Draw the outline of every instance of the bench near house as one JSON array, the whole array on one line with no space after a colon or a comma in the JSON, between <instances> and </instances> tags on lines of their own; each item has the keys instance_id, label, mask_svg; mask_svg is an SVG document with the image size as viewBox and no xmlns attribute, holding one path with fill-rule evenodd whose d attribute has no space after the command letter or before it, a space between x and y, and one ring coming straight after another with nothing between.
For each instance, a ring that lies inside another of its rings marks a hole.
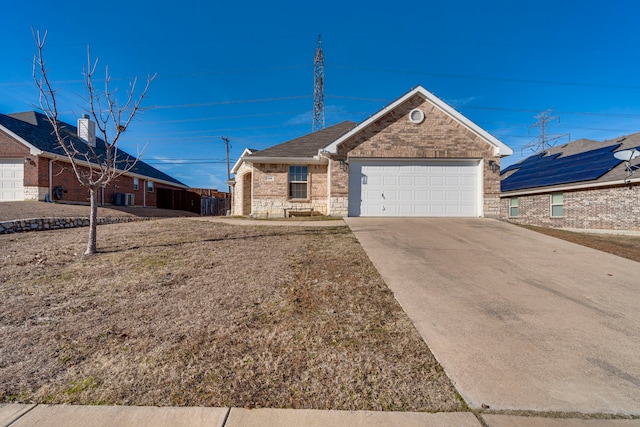
<instances>
[{"instance_id":1,"label":"bench near house","mask_svg":"<svg viewBox=\"0 0 640 427\"><path fill-rule=\"evenodd\" d=\"M246 149L234 166L232 214L259 217L280 217L300 213L315 213L334 216L442 216L467 217L498 216L500 209L500 158L512 154L510 148L419 85L360 124L347 121L260 151Z\"/></svg>"}]
</instances>

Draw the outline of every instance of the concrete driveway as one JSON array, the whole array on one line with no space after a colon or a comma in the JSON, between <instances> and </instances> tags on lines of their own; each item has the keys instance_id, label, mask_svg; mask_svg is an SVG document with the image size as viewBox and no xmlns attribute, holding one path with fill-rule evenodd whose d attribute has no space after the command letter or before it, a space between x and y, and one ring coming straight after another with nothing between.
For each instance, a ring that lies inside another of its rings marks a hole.
<instances>
[{"instance_id":1,"label":"concrete driveway","mask_svg":"<svg viewBox=\"0 0 640 427\"><path fill-rule=\"evenodd\" d=\"M347 218L347 223L461 394L472 407L487 405L494 409L640 414L640 263L635 262L553 238L495 220L487 219L469 219Z\"/></svg>"}]
</instances>

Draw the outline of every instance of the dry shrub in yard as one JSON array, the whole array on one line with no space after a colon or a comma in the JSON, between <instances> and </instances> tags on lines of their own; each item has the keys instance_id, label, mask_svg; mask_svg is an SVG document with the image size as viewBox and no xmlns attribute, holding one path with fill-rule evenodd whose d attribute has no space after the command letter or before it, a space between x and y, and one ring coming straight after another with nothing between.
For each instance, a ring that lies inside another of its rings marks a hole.
<instances>
[{"instance_id":1,"label":"dry shrub in yard","mask_svg":"<svg viewBox=\"0 0 640 427\"><path fill-rule=\"evenodd\" d=\"M453 411L463 409L453 386L347 227L318 228L237 226L185 219L169 219L99 227L100 255L82 257L86 231L77 229L0 236L0 292L0 402L146 405L182 405L412 411Z\"/></svg>"}]
</instances>

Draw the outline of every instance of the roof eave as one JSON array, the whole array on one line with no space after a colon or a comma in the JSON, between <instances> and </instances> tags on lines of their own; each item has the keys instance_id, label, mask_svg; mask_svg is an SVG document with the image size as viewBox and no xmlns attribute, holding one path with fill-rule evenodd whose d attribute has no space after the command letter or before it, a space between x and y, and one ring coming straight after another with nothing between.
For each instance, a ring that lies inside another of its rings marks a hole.
<instances>
[{"instance_id":1,"label":"roof eave","mask_svg":"<svg viewBox=\"0 0 640 427\"><path fill-rule=\"evenodd\" d=\"M44 152L43 151L27 141L21 137L5 127L1 125L0 126L0 130L1 130L6 133L11 137L27 147L30 151L30 154L36 156L40 155Z\"/></svg>"},{"instance_id":2,"label":"roof eave","mask_svg":"<svg viewBox=\"0 0 640 427\"><path fill-rule=\"evenodd\" d=\"M268 163L272 164L276 163L293 164L324 164L328 163L328 159L319 156L307 157L282 157L254 156L244 158L244 161L251 163Z\"/></svg>"},{"instance_id":3,"label":"roof eave","mask_svg":"<svg viewBox=\"0 0 640 427\"><path fill-rule=\"evenodd\" d=\"M248 148L244 148L243 152L236 162L234 164L230 172L231 173L236 174L238 170L244 161L245 156L252 154L253 151Z\"/></svg>"},{"instance_id":4,"label":"roof eave","mask_svg":"<svg viewBox=\"0 0 640 427\"><path fill-rule=\"evenodd\" d=\"M379 111L333 142L322 150L333 154L337 154L337 147L352 136L364 129L395 108L410 98L417 94L422 96L443 111L471 130L490 144L494 146L494 155L500 157L508 156L513 154L513 150L495 137L474 123L449 105L421 86L418 86Z\"/></svg>"},{"instance_id":5,"label":"roof eave","mask_svg":"<svg viewBox=\"0 0 640 427\"><path fill-rule=\"evenodd\" d=\"M117 168L116 171L121 172L126 175L147 180L153 181L154 183L158 183L180 188L186 189L190 188L188 185L182 184L172 182L158 178L152 177L145 175L140 174L129 171L125 172ZM57 160L61 161L70 162L69 158L65 155L61 155L54 153L43 151L41 151L39 156L53 160ZM74 162L80 166L87 167L95 167L97 164L81 160L75 159Z\"/></svg>"}]
</instances>

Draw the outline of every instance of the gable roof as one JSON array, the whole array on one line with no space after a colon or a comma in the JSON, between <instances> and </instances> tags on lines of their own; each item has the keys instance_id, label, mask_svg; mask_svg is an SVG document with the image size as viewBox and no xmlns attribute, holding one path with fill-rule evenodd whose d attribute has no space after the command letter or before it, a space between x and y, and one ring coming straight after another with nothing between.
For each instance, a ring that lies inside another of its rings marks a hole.
<instances>
[{"instance_id":1,"label":"gable roof","mask_svg":"<svg viewBox=\"0 0 640 427\"><path fill-rule=\"evenodd\" d=\"M412 97L418 95L430 102L445 113L470 130L479 136L494 147L494 152L496 156L507 156L513 154L512 149L492 135L477 125L457 111L452 107L421 86L420 85L408 92L361 123L359 125L326 146L323 150L332 153L337 153L337 147L355 134L363 130L381 118Z\"/></svg>"},{"instance_id":2,"label":"gable roof","mask_svg":"<svg viewBox=\"0 0 640 427\"><path fill-rule=\"evenodd\" d=\"M318 151L330 144L335 140L357 126L356 122L344 121L335 125L323 129L291 140L250 154L247 159L268 157L285 158L312 158L318 155Z\"/></svg>"},{"instance_id":3,"label":"gable roof","mask_svg":"<svg viewBox=\"0 0 640 427\"><path fill-rule=\"evenodd\" d=\"M549 149L541 153L536 154L506 168L501 171L501 191L526 193L542 192L560 189L583 188L624 183L628 176L625 163L613 156L615 152L640 147L640 132L623 137L600 142L587 139L583 139ZM634 169L640 169L640 159L636 159L630 163ZM633 177L633 181L640 180L640 177Z\"/></svg>"},{"instance_id":4,"label":"gable roof","mask_svg":"<svg viewBox=\"0 0 640 427\"><path fill-rule=\"evenodd\" d=\"M7 131L31 149L32 153L53 156L66 157L64 150L59 144L53 132L53 128L44 114L33 111L5 115L0 113L0 129ZM189 188L180 181L140 160L136 164L128 173L151 179L155 181L163 181L170 184L186 188ZM77 136L77 128L61 121L62 131L77 148L87 144ZM129 163L136 159L122 150L118 150L118 155L122 157L119 163L119 169L123 168ZM105 143L101 138L96 138L96 153L100 158L106 154ZM85 160L83 156L77 155L78 160Z\"/></svg>"}]
</instances>

